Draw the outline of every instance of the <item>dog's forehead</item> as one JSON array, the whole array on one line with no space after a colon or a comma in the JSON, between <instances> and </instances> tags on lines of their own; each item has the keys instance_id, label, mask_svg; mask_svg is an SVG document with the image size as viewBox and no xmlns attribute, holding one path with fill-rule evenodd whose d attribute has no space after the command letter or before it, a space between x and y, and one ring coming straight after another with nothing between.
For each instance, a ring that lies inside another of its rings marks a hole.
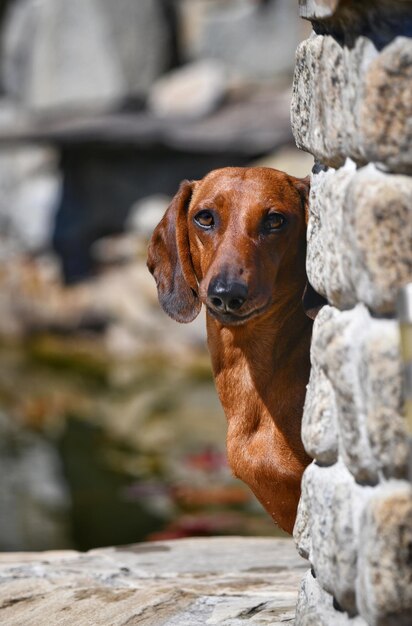
<instances>
[{"instance_id":1,"label":"dog's forehead","mask_svg":"<svg viewBox=\"0 0 412 626\"><path fill-rule=\"evenodd\" d=\"M193 196L194 202L205 197L212 199L221 195L225 196L229 194L233 197L266 201L273 199L280 201L288 200L296 194L292 180L286 173L270 168L263 167L233 168L228 167L212 171L201 180L196 183Z\"/></svg>"}]
</instances>

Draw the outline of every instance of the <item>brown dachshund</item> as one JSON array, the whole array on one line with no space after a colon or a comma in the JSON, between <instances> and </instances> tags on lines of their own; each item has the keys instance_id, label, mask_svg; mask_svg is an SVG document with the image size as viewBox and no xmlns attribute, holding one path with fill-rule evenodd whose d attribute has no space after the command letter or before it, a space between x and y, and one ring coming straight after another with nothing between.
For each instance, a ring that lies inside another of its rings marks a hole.
<instances>
[{"instance_id":1,"label":"brown dachshund","mask_svg":"<svg viewBox=\"0 0 412 626\"><path fill-rule=\"evenodd\" d=\"M248 484L256 496L280 527L291 534L295 520L302 473L310 461L301 442L301 418L310 368L309 353L312 323L303 310L302 297L305 287L306 221L309 179L299 179L270 168L226 168L213 171L200 181L184 181L162 220L155 230L149 247L148 268L155 278L161 306L174 319L180 322L190 322L197 316L203 303L206 307L208 342L216 385L228 422L227 446L229 462L234 474Z\"/></svg>"}]
</instances>

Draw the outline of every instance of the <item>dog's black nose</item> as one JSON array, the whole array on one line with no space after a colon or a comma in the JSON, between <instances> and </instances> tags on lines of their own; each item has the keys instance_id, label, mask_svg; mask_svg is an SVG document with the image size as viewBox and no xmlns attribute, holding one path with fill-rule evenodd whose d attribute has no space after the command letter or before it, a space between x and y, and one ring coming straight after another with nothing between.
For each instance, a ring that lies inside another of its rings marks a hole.
<instances>
[{"instance_id":1,"label":"dog's black nose","mask_svg":"<svg viewBox=\"0 0 412 626\"><path fill-rule=\"evenodd\" d=\"M241 308L247 298L248 292L248 288L245 283L237 282L231 282L229 283L219 278L215 278L210 283L208 289L208 304L216 310L223 312L229 312L236 311Z\"/></svg>"}]
</instances>

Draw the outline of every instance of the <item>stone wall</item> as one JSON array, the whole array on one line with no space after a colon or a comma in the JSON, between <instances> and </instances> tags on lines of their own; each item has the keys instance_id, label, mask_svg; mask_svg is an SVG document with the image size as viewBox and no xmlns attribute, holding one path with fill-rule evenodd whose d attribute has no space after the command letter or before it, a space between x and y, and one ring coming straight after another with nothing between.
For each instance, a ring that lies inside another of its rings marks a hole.
<instances>
[{"instance_id":1,"label":"stone wall","mask_svg":"<svg viewBox=\"0 0 412 626\"><path fill-rule=\"evenodd\" d=\"M311 353L312 370L304 412L303 435L305 447L315 460L304 473L301 501L294 534L300 554L309 560L311 569L303 580L297 610L296 626L392 626L412 625L412 491L407 476L407 438L402 415L402 375L400 362L398 324L394 318L397 289L412 278L412 2L408 0L300 0L300 15L312 21L313 34L298 47L292 107L292 124L297 146L315 156L310 204L307 269L310 282L329 302L315 320Z\"/></svg>"}]
</instances>

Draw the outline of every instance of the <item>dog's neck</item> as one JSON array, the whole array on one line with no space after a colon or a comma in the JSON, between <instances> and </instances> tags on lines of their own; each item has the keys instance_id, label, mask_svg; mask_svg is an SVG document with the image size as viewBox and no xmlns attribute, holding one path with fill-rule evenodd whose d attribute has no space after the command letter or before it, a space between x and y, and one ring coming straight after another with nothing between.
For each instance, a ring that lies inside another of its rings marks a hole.
<instances>
[{"instance_id":1,"label":"dog's neck","mask_svg":"<svg viewBox=\"0 0 412 626\"><path fill-rule=\"evenodd\" d=\"M292 298L277 303L267 315L240 326L224 326L207 313L207 324L208 340L216 386L229 423L229 432L235 430L247 436L265 423L269 429L274 429L289 442L292 450L300 457L305 457L300 438L300 427L304 398L304 391L310 373L309 350L312 322L304 313L300 299Z\"/></svg>"},{"instance_id":2,"label":"dog's neck","mask_svg":"<svg viewBox=\"0 0 412 626\"><path fill-rule=\"evenodd\" d=\"M249 485L259 500L276 522L287 532L292 533L300 492L301 476L310 459L304 450L300 433L305 391L310 369L309 355L312 321L304 314L301 301L289 301L278 304L269 315L238 327L225 327L207 314L208 340L216 386L228 421L227 447L229 463L235 475Z\"/></svg>"}]
</instances>

